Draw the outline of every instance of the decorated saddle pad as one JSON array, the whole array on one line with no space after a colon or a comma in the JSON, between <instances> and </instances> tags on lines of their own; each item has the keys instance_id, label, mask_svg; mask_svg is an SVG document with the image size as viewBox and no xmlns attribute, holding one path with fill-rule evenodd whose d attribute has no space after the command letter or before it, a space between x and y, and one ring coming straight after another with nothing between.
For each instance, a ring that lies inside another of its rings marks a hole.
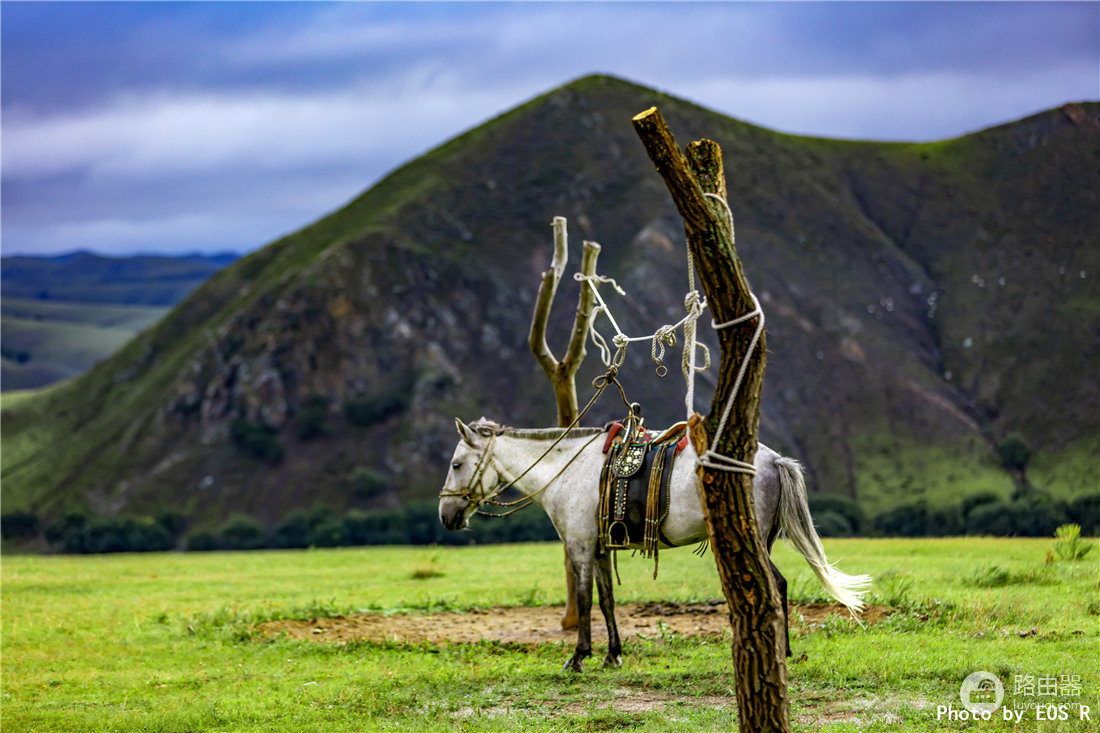
<instances>
[{"instance_id":1,"label":"decorated saddle pad","mask_svg":"<svg viewBox=\"0 0 1100 733\"><path fill-rule=\"evenodd\" d=\"M659 545L672 546L660 532L660 526L668 513L671 493L670 484L676 455L687 445L686 423L680 423L666 431L659 433L625 427L620 423L613 423L604 447L605 459L600 481L601 493L599 524L601 546L605 551L640 546L645 557L655 557Z\"/></svg>"}]
</instances>

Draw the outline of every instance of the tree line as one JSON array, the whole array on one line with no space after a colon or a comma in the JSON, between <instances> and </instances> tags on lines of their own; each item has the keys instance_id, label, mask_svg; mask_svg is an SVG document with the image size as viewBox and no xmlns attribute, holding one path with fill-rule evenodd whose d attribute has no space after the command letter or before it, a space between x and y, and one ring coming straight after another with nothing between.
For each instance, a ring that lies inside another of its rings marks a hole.
<instances>
[{"instance_id":1,"label":"tree line","mask_svg":"<svg viewBox=\"0 0 1100 733\"><path fill-rule=\"evenodd\" d=\"M7 540L32 540L42 535L53 549L64 553L85 554L181 550L196 551L274 549L379 545L459 545L558 540L558 536L548 517L537 509L517 513L505 519L472 518L469 532L449 532L439 523L436 502L417 502L401 508L375 511L352 509L342 515L326 505L292 511L270 529L258 518L244 514L233 514L214 528L187 532L186 520L176 511L162 511L153 516L125 515L106 517L87 511L72 511L43 527L37 516L29 512L14 512L0 516L0 534Z\"/></svg>"},{"instance_id":2,"label":"tree line","mask_svg":"<svg viewBox=\"0 0 1100 733\"><path fill-rule=\"evenodd\" d=\"M187 532L187 520L176 511L164 510L153 516L122 515L107 517L88 511L72 511L44 526L33 512L18 511L0 515L0 532L5 540L31 540L42 536L56 552L84 554L181 550L200 551L383 545L459 545L558 540L557 534L548 517L536 507L502 519L473 517L469 532L448 532L439 524L436 502L417 502L398 509L368 511L355 508L342 514L326 506L294 510L271 528L255 517L235 513L215 527ZM1006 498L984 492L964 497L956 506L932 507L923 502L899 506L868 519L858 504L844 497L810 496L811 509L819 534L825 537L918 537L975 535L1048 537L1062 524L1080 524L1083 535L1100 535L1100 494L1083 495L1071 501L1053 500L1044 493L1032 490Z\"/></svg>"}]
</instances>

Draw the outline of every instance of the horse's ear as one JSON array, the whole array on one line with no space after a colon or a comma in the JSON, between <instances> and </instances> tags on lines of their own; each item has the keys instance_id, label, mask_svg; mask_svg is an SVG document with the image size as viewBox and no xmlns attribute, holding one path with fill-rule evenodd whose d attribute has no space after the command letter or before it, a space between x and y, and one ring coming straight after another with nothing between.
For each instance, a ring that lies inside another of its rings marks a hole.
<instances>
[{"instance_id":1,"label":"horse's ear","mask_svg":"<svg viewBox=\"0 0 1100 733\"><path fill-rule=\"evenodd\" d=\"M456 428L463 441L472 447L474 447L476 434L470 427L463 423L460 419L456 417L455 422Z\"/></svg>"}]
</instances>

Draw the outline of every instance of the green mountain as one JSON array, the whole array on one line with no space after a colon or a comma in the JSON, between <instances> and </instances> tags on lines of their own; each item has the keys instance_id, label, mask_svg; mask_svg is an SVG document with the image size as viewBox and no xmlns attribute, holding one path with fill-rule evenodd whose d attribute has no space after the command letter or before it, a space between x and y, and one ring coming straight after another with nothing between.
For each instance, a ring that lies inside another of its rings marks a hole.
<instances>
[{"instance_id":1,"label":"green mountain","mask_svg":"<svg viewBox=\"0 0 1100 733\"><path fill-rule=\"evenodd\" d=\"M995 452L1006 435L1021 435L1033 453L1028 478L1064 498L1095 490L1100 424L1096 370L1100 338L1098 166L1100 162L1100 103L1074 104L957 139L929 144L847 142L782 135L618 79L596 75L547 93L409 162L341 209L218 272L159 323L82 377L2 411L2 491L5 511L26 508L48 518L79 505L107 514L177 508L199 529L240 510L274 523L292 509L314 505L384 507L435 496L456 439L451 418L487 416L519 427L554 424L552 390L527 350L526 339L540 273L551 260L551 217L569 217L573 269L584 237L602 243L599 272L616 278L628 296L606 295L624 332L642 336L680 318L687 281L682 225L629 123L633 114L657 104L682 143L707 136L722 145L739 252L767 315L769 353L761 428L764 441L805 461L813 491L854 498L870 515L917 499L940 505L984 489L1007 496L1015 483ZM683 418L684 383L675 373L657 379L646 344L635 344L621 375L633 400L643 402L651 426ZM571 279L558 294L549 342L564 345L578 291ZM621 416L622 407L609 398L591 412L591 424ZM592 348L579 381L583 400L600 366ZM697 406L705 412L714 371L697 385Z\"/></svg>"},{"instance_id":2,"label":"green mountain","mask_svg":"<svg viewBox=\"0 0 1100 733\"><path fill-rule=\"evenodd\" d=\"M163 256L105 257L85 252L51 257L11 256L0 260L0 286L4 295L0 303L0 328L3 345L0 366L0 387L4 392L42 387L79 374L108 357L144 329L153 324L214 273L238 258L234 255L167 257Z\"/></svg>"}]
</instances>

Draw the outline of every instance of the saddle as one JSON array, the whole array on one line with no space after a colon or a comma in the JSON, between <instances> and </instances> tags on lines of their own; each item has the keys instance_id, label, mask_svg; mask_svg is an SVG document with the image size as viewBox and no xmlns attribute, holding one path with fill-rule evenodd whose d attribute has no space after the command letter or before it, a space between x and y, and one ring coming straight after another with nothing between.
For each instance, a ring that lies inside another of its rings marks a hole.
<instances>
[{"instance_id":1,"label":"saddle","mask_svg":"<svg viewBox=\"0 0 1100 733\"><path fill-rule=\"evenodd\" d=\"M643 557L655 559L655 574L659 546L674 546L662 533L661 526L669 511L671 490L670 485L676 456L687 446L687 422L680 422L662 432L651 432L645 429L640 418L631 417L622 422L611 423L603 451L606 457L601 473L598 526L601 551L619 550L641 545Z\"/></svg>"}]
</instances>

